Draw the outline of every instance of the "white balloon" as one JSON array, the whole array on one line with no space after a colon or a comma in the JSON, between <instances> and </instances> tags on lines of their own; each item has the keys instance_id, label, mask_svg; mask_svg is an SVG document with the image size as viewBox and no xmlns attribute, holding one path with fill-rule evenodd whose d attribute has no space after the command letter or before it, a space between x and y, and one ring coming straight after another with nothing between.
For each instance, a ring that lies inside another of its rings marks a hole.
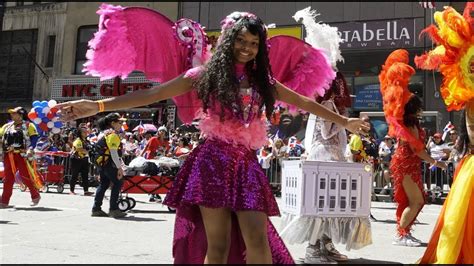
<instances>
[{"instance_id":1,"label":"white balloon","mask_svg":"<svg viewBox=\"0 0 474 266\"><path fill-rule=\"evenodd\" d=\"M50 110L50 108L48 107L44 107L42 111L44 114L48 114Z\"/></svg>"},{"instance_id":2,"label":"white balloon","mask_svg":"<svg viewBox=\"0 0 474 266\"><path fill-rule=\"evenodd\" d=\"M56 122L59 121L59 117L57 116L53 117L51 120L52 122Z\"/></svg>"},{"instance_id":3,"label":"white balloon","mask_svg":"<svg viewBox=\"0 0 474 266\"><path fill-rule=\"evenodd\" d=\"M40 124L42 121L42 119L40 118L37 118L33 119L33 122L36 124Z\"/></svg>"},{"instance_id":4,"label":"white balloon","mask_svg":"<svg viewBox=\"0 0 474 266\"><path fill-rule=\"evenodd\" d=\"M55 134L60 133L60 129L56 127L53 127L52 129L52 133L54 133Z\"/></svg>"},{"instance_id":5,"label":"white balloon","mask_svg":"<svg viewBox=\"0 0 474 266\"><path fill-rule=\"evenodd\" d=\"M55 100L51 100L48 102L48 106L51 108L54 107L57 103Z\"/></svg>"},{"instance_id":6,"label":"white balloon","mask_svg":"<svg viewBox=\"0 0 474 266\"><path fill-rule=\"evenodd\" d=\"M47 127L49 128L53 128L54 126L54 122L50 121L47 123Z\"/></svg>"}]
</instances>

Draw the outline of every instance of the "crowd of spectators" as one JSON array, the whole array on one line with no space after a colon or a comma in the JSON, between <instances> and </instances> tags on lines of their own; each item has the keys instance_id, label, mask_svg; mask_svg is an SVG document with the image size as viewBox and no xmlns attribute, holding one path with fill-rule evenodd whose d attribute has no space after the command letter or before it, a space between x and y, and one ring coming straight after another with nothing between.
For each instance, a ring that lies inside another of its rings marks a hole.
<instances>
[{"instance_id":1,"label":"crowd of spectators","mask_svg":"<svg viewBox=\"0 0 474 266\"><path fill-rule=\"evenodd\" d=\"M181 126L174 129L169 129L164 126L156 125L156 130L149 130L121 131L120 136L123 146L123 161L127 166L134 158L141 157L148 159L157 159L163 156L176 159L182 164L190 152L200 144L203 140L198 128L194 126ZM304 133L306 116L295 118L287 115L283 109L271 122L268 134L269 139L267 144L257 151L257 155L259 162L269 178L270 183L281 184L281 168L282 160L291 159L305 158ZM99 129L89 123L81 123L75 128L63 127L59 133L39 138L35 149L45 151L60 151L68 153L76 161L70 169L65 170L73 175L67 180L71 185L71 192L74 193L74 186L78 180L87 191L88 182L93 186L95 174L91 164L82 164L91 145L98 140ZM377 140L373 132L367 136L347 133L348 141L345 152L345 157L348 162L362 162L370 164L374 172L374 179L379 187L383 188L381 193L385 194L392 185L389 167L392 155L398 146L396 140L387 135L382 140ZM433 158L449 163L451 173L462 157L457 151L456 147L459 137L456 129L452 127L443 134L438 132L427 138L426 143L426 149ZM440 169L425 169L424 181L427 190L442 191L446 185L450 186L453 180ZM84 167L89 167L90 182L81 180ZM49 163L61 164L66 159L58 157L49 157Z\"/></svg>"}]
</instances>

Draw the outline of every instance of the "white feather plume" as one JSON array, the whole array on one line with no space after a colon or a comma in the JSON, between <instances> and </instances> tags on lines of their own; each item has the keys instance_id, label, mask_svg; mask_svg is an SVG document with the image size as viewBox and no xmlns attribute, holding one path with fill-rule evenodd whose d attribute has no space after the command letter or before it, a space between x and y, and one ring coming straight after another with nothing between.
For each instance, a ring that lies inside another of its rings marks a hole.
<instances>
[{"instance_id":1,"label":"white feather plume","mask_svg":"<svg viewBox=\"0 0 474 266\"><path fill-rule=\"evenodd\" d=\"M297 11L293 17L298 23L302 18L302 23L305 27L307 35L305 41L315 47L323 50L328 57L330 61L333 68L336 69L336 63L340 61L344 62L344 58L342 57L340 49L340 45L343 41L341 37L339 36L337 27L333 27L326 24L320 22L316 22L316 17L320 15L315 10L311 10L311 7L307 7L307 8Z\"/></svg>"}]
</instances>

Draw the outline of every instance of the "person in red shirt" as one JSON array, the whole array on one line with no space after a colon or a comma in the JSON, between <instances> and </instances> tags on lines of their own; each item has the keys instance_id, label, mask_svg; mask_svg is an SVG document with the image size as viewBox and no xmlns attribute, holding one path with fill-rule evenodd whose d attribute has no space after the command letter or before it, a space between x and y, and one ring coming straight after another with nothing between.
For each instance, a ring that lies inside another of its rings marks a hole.
<instances>
[{"instance_id":1,"label":"person in red shirt","mask_svg":"<svg viewBox=\"0 0 474 266\"><path fill-rule=\"evenodd\" d=\"M158 130L158 134L153 137L151 132L145 132L145 138L147 139L147 143L141 155L146 159L154 159L157 155L162 156L166 155L170 149L169 142L166 137L167 130L165 126L161 126ZM162 200L159 194L151 194L149 201L152 202L157 202L161 204Z\"/></svg>"},{"instance_id":2,"label":"person in red shirt","mask_svg":"<svg viewBox=\"0 0 474 266\"><path fill-rule=\"evenodd\" d=\"M146 159L153 159L157 156L160 156L168 154L170 148L169 141L166 136L167 132L167 131L166 127L162 126L158 129L158 134L154 136L154 132L149 131L145 133L145 138L147 139L147 143L145 147L142 152L142 156Z\"/></svg>"},{"instance_id":3,"label":"person in red shirt","mask_svg":"<svg viewBox=\"0 0 474 266\"><path fill-rule=\"evenodd\" d=\"M158 144L158 139L155 135L154 137L155 132L149 131L148 131L144 133L145 138L147 141L146 145L141 154L145 159L154 159L157 154Z\"/></svg>"}]
</instances>

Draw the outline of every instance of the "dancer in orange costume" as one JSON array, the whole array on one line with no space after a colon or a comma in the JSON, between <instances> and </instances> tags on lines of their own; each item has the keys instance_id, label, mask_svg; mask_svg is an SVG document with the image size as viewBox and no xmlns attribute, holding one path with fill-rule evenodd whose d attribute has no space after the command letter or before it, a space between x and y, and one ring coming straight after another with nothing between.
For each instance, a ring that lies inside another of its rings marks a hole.
<instances>
[{"instance_id":1,"label":"dancer in orange costume","mask_svg":"<svg viewBox=\"0 0 474 266\"><path fill-rule=\"evenodd\" d=\"M431 51L415 59L417 66L424 69L439 70L443 76L443 82L441 88L442 97L449 111L464 109L461 130L461 141L457 147L465 156L456 169L452 186L448 196L446 199L426 250L419 262L425 264L439 263L444 264L474 264L474 132L474 20L471 16L471 12L474 11L474 2L467 2L463 16L458 13L451 7L445 7L444 12L435 12L434 18L439 27L431 25L423 32L428 32L438 46Z\"/></svg>"},{"instance_id":2,"label":"dancer in orange costume","mask_svg":"<svg viewBox=\"0 0 474 266\"><path fill-rule=\"evenodd\" d=\"M419 246L421 241L415 238L411 234L411 228L418 214L425 203L423 186L421 178L421 160L425 160L435 166L445 169L447 164L437 161L430 157L424 149L424 142L425 132L421 128L419 124L419 117L422 111L422 104L420 99L408 90L408 85L410 78L416 71L408 64L408 51L400 49L391 53L388 57L379 76L381 92L383 99L385 117L389 125L389 135L396 138L398 142L398 147L392 159L390 168L394 182L394 198L398 205L396 213L397 221L397 229L398 235L393 244L407 246Z\"/></svg>"},{"instance_id":3,"label":"dancer in orange costume","mask_svg":"<svg viewBox=\"0 0 474 266\"><path fill-rule=\"evenodd\" d=\"M12 206L9 204L12 193L15 180L15 176L18 171L21 178L21 182L28 187L31 195L32 202L31 206L36 206L39 202L41 197L38 190L42 185L37 176L33 176L33 170L27 161L26 157L31 157L38 138L38 134L33 124L27 121L26 110L22 107L17 107L8 110L12 120L0 128L0 140L4 153L5 174L3 190L0 204L0 208L7 208Z\"/></svg>"}]
</instances>

